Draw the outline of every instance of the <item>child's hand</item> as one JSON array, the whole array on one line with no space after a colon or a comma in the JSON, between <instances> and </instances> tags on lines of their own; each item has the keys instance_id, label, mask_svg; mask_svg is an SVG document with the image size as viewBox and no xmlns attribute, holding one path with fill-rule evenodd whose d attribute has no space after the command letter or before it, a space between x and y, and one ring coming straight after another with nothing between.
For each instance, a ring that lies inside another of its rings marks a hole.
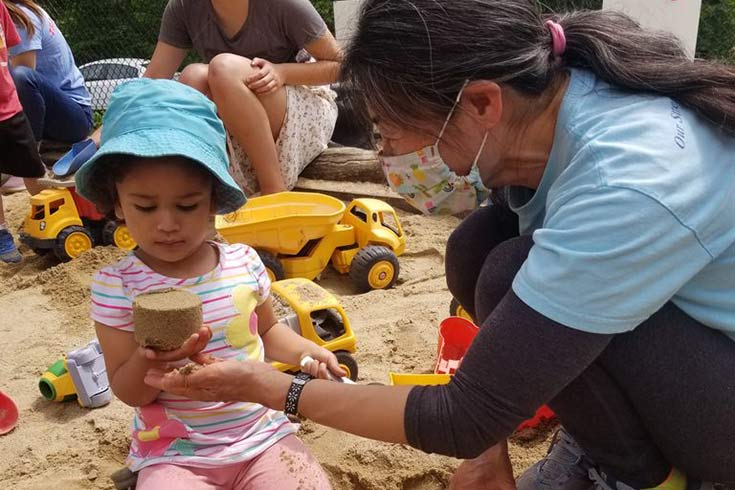
<instances>
[{"instance_id":1,"label":"child's hand","mask_svg":"<svg viewBox=\"0 0 735 490\"><path fill-rule=\"evenodd\" d=\"M212 336L212 330L207 326L202 326L197 333L192 334L178 349L167 351L159 351L148 348L144 348L144 354L146 358L153 361L168 362L173 362L189 358L198 355L207 345Z\"/></svg>"},{"instance_id":2,"label":"child's hand","mask_svg":"<svg viewBox=\"0 0 735 490\"><path fill-rule=\"evenodd\" d=\"M317 378L329 380L340 379L348 374L339 366L339 362L334 354L325 348L320 348L306 354L302 355L301 370ZM305 362L307 356L312 360Z\"/></svg>"},{"instance_id":3,"label":"child's hand","mask_svg":"<svg viewBox=\"0 0 735 490\"><path fill-rule=\"evenodd\" d=\"M260 69L254 74L246 78L246 83L248 88L258 95L262 95L274 92L284 85L284 81L277 64L273 64L266 60L259 58L254 58L251 62L251 66Z\"/></svg>"}]
</instances>

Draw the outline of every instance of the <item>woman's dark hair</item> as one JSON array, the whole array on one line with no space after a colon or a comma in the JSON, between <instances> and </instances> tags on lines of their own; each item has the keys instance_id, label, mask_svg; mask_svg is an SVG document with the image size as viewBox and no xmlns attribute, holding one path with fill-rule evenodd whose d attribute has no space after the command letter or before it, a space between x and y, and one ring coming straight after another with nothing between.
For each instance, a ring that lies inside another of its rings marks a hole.
<instances>
[{"instance_id":1,"label":"woman's dark hair","mask_svg":"<svg viewBox=\"0 0 735 490\"><path fill-rule=\"evenodd\" d=\"M100 158L89 178L91 185L88 186L87 197L96 207L98 211L109 219L116 220L115 207L118 201L118 197L116 184L120 182L137 166L149 163L150 159L136 156L121 154L110 154ZM208 178L214 181L213 175L199 164L185 157L178 157L182 163L186 164ZM216 186L212 187L212 202L217 203Z\"/></svg>"},{"instance_id":2,"label":"woman's dark hair","mask_svg":"<svg viewBox=\"0 0 735 490\"><path fill-rule=\"evenodd\" d=\"M620 88L670 97L731 134L735 134L735 67L688 58L679 41L671 34L644 30L628 16L614 11L578 11L557 16L543 17L532 0L367 0L363 7L354 38L346 51L342 75L346 86L350 87L351 103L365 111L366 101L378 116L397 124L417 127L427 117L445 117L465 80L485 79L506 85L527 96L540 96L569 67L589 69L602 79ZM551 33L544 23L549 17L563 26L567 41L565 53L558 59L553 55Z\"/></svg>"},{"instance_id":3,"label":"woman's dark hair","mask_svg":"<svg viewBox=\"0 0 735 490\"><path fill-rule=\"evenodd\" d=\"M26 12L18 6L23 6L31 10L38 17L42 19L44 14L40 6L31 0L1 0L8 9L12 20L14 24L22 26L27 33L28 37L32 37L35 33L35 27L33 23Z\"/></svg>"}]
</instances>

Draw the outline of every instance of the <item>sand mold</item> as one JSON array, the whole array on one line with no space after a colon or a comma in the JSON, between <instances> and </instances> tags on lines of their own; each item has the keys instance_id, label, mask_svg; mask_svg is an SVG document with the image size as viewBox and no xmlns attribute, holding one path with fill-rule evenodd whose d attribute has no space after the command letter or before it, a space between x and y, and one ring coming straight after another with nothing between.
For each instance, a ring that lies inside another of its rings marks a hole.
<instances>
[{"instance_id":1,"label":"sand mold","mask_svg":"<svg viewBox=\"0 0 735 490\"><path fill-rule=\"evenodd\" d=\"M135 326L135 340L142 346L162 350L173 350L179 348L187 339L201 328L203 320L202 302L196 294L182 289L167 288L138 295L133 301L133 319Z\"/></svg>"}]
</instances>

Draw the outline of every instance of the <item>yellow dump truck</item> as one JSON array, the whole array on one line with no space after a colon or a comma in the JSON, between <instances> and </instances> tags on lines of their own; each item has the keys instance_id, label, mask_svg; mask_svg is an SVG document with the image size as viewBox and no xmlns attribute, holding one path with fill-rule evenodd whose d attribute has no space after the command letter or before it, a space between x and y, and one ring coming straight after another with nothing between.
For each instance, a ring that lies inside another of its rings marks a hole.
<instances>
[{"instance_id":1,"label":"yellow dump truck","mask_svg":"<svg viewBox=\"0 0 735 490\"><path fill-rule=\"evenodd\" d=\"M330 262L337 271L343 274L348 273L359 291L391 288L400 274L398 258L405 250L405 235L394 209L383 201L367 198L355 199L348 205L333 197L317 193L283 192L250 199L244 207L233 213L216 217L216 228L220 235L230 243L244 243L258 250L272 280L297 277L315 279Z\"/></svg>"},{"instance_id":2,"label":"yellow dump truck","mask_svg":"<svg viewBox=\"0 0 735 490\"><path fill-rule=\"evenodd\" d=\"M60 260L67 261L77 257L82 253L96 245L113 245L126 250L134 249L136 244L125 225L109 220L97 211L93 204L77 194L73 187L45 189L31 198L31 208L24 221L20 235L20 240L38 254L43 254L52 250Z\"/></svg>"}]
</instances>

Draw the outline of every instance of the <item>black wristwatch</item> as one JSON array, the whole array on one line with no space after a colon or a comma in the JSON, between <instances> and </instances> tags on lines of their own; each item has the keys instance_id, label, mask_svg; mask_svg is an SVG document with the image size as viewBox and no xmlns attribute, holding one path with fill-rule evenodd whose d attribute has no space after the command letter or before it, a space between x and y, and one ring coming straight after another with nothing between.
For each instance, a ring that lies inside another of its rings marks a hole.
<instances>
[{"instance_id":1,"label":"black wristwatch","mask_svg":"<svg viewBox=\"0 0 735 490\"><path fill-rule=\"evenodd\" d=\"M315 378L307 373L299 372L293 379L286 396L284 412L287 415L299 418L298 411L298 404L304 385Z\"/></svg>"}]
</instances>

